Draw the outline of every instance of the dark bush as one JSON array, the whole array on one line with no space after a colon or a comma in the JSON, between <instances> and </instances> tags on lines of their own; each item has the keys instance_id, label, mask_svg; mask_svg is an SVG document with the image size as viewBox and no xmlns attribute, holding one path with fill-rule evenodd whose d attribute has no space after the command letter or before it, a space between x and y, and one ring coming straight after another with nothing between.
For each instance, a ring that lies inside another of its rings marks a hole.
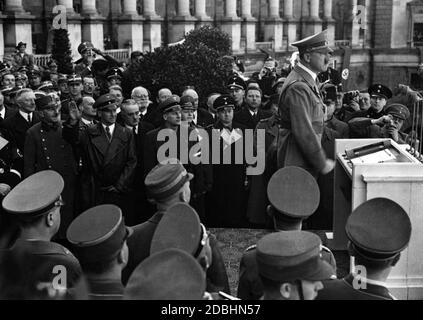
<instances>
[{"instance_id":1,"label":"dark bush","mask_svg":"<svg viewBox=\"0 0 423 320\"><path fill-rule=\"evenodd\" d=\"M131 88L141 85L147 88L155 95L159 89L166 87L170 89L179 96L185 86L194 86L200 97L200 103L203 103L208 94L215 92L223 92L225 89L225 84L232 71L231 64L223 60L222 56L228 53L230 45L228 36L220 31L209 27L203 27L188 34L184 43L176 46L156 48L153 52L144 53L142 58L137 64L130 67L129 71L129 78L132 79L130 84Z\"/></svg>"}]
</instances>

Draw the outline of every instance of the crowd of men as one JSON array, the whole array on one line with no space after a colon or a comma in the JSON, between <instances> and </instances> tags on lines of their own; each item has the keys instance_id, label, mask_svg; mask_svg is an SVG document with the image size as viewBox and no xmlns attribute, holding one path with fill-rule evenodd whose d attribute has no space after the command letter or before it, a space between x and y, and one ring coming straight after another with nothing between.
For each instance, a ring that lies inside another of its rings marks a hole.
<instances>
[{"instance_id":1,"label":"crowd of men","mask_svg":"<svg viewBox=\"0 0 423 320\"><path fill-rule=\"evenodd\" d=\"M245 300L313 299L393 299L384 283L410 240L411 222L401 207L387 199L375 199L364 204L351 214L346 227L351 253L357 264L368 268L366 286L354 288L355 273L342 280L337 280L336 261L329 249L322 247L319 236L302 229L331 230L335 139L351 138L390 138L401 144L410 143L410 109L421 95L402 85L393 92L384 85L376 84L366 90L343 93L339 82L328 70L332 50L327 46L326 33L322 32L293 44L300 52L289 74L277 74L275 60L268 58L261 72L246 80L238 69L226 84L227 91L200 97L191 83L177 93L163 87L154 97L147 88L130 86L128 70L123 70L115 60L85 42L77 48L82 58L75 63L73 75L57 74L57 64L51 60L47 70L40 70L25 53L25 43L19 43L13 64L0 64L0 141L2 210L0 216L0 298L7 299L173 299L231 299L225 264L216 239L206 228L264 228L276 230L246 251L240 263L238 297ZM255 140L254 149L265 153L265 170L261 175L247 176L248 163L236 161L237 141L242 138L247 129L265 132L264 149L259 149ZM221 143L217 149L210 146L220 162L184 162L184 138L179 134L185 130L192 134L201 130L212 136L217 132ZM165 163L159 163L158 154L167 141L159 138L164 132L176 132L176 157ZM57 288L57 266L64 266L67 275ZM131 64L142 58L142 53L133 52ZM380 233L372 232L376 227L385 231Z\"/></svg>"}]
</instances>

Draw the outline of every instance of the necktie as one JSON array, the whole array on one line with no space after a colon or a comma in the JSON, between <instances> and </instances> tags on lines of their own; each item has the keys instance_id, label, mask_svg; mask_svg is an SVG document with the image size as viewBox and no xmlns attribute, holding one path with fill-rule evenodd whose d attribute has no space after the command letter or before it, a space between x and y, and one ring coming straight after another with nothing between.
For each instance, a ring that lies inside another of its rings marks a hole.
<instances>
[{"instance_id":1,"label":"necktie","mask_svg":"<svg viewBox=\"0 0 423 320\"><path fill-rule=\"evenodd\" d=\"M112 138L111 134L110 129L107 125L106 128L106 135L109 141L110 143L112 139Z\"/></svg>"},{"instance_id":2,"label":"necktie","mask_svg":"<svg viewBox=\"0 0 423 320\"><path fill-rule=\"evenodd\" d=\"M27 115L28 118L27 119L29 124L33 123L32 122L31 120L31 116L28 112L28 117Z\"/></svg>"},{"instance_id":3,"label":"necktie","mask_svg":"<svg viewBox=\"0 0 423 320\"><path fill-rule=\"evenodd\" d=\"M135 125L133 128L133 135L136 136L137 134L137 128Z\"/></svg>"}]
</instances>

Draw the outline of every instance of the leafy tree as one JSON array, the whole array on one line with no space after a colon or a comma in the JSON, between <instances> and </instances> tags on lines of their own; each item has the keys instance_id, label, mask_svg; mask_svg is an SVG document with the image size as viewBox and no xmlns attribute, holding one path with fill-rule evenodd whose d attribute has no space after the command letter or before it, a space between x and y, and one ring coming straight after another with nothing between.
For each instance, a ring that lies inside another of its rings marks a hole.
<instances>
[{"instance_id":1,"label":"leafy tree","mask_svg":"<svg viewBox=\"0 0 423 320\"><path fill-rule=\"evenodd\" d=\"M186 44L190 46L198 46L199 44L203 44L212 49L216 50L221 56L230 55L231 53L231 44L229 35L217 28L213 27L209 25L205 25L198 29L193 30L188 33L185 38L186 40Z\"/></svg>"},{"instance_id":2,"label":"leafy tree","mask_svg":"<svg viewBox=\"0 0 423 320\"><path fill-rule=\"evenodd\" d=\"M180 95L186 86L194 86L200 97L200 103L204 103L208 94L215 92L224 92L226 83L232 71L231 63L221 57L230 53L230 44L228 35L214 28L208 27L203 27L187 34L186 41L182 44L168 47L164 46L143 54L143 58L129 69L129 78L132 80L128 84L132 88L139 85L146 87L155 95L160 89L165 87ZM128 87L124 92L129 92Z\"/></svg>"},{"instance_id":3,"label":"leafy tree","mask_svg":"<svg viewBox=\"0 0 423 320\"><path fill-rule=\"evenodd\" d=\"M58 73L71 74L73 71L72 58L71 47L68 33L66 29L53 29L53 35L52 58L56 61L58 65Z\"/></svg>"}]
</instances>

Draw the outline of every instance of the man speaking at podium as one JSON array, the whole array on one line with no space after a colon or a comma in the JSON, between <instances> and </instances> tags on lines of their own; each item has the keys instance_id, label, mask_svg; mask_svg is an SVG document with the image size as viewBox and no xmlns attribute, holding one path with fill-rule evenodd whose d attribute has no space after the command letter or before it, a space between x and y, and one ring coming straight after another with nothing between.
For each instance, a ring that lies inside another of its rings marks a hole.
<instances>
[{"instance_id":1,"label":"man speaking at podium","mask_svg":"<svg viewBox=\"0 0 423 320\"><path fill-rule=\"evenodd\" d=\"M328 45L327 30L292 44L298 48L300 60L285 82L279 102L279 114L281 119L279 137L277 141L277 162L278 168L290 166L295 166L303 168L317 178L319 173L326 175L334 169L334 162L326 157L321 145L321 141L324 125L324 117L326 110L319 88L318 74L327 71L333 51Z\"/></svg>"}]
</instances>

